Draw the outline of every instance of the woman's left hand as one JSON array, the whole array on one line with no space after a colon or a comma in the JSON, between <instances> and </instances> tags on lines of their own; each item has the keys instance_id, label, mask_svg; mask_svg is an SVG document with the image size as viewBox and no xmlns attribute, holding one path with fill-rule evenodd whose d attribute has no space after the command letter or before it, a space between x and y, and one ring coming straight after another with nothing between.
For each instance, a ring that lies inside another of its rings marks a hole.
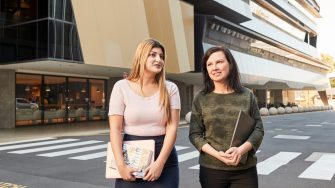
<instances>
[{"instance_id":1,"label":"woman's left hand","mask_svg":"<svg viewBox=\"0 0 335 188\"><path fill-rule=\"evenodd\" d=\"M232 163L229 165L236 166L239 164L239 163L243 154L241 150L237 147L232 147L228 149L225 153L230 154L232 159L233 159Z\"/></svg>"},{"instance_id":2,"label":"woman's left hand","mask_svg":"<svg viewBox=\"0 0 335 188\"><path fill-rule=\"evenodd\" d=\"M143 180L152 181L154 181L158 179L161 175L164 165L159 164L156 160L155 162L150 165L150 166L146 168L144 172L145 172L145 176L144 176Z\"/></svg>"}]
</instances>

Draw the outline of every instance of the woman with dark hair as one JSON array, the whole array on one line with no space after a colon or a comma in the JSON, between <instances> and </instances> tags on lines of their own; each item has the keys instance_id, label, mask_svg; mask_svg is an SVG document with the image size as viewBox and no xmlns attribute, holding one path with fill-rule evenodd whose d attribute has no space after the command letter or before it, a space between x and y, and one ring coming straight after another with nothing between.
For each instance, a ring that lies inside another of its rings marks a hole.
<instances>
[{"instance_id":1,"label":"woman with dark hair","mask_svg":"<svg viewBox=\"0 0 335 188\"><path fill-rule=\"evenodd\" d=\"M191 142L200 152L199 165L200 163L200 183L203 188L258 188L258 179L256 166L257 160L255 154L261 143L264 135L263 125L255 97L251 91L241 85L240 76L237 64L230 51L226 47L210 47L205 53L202 60L204 88L195 98L192 105L192 113L190 123L189 138ZM230 143L238 116L240 110L251 116L255 121L255 127L247 140L238 147L230 147ZM247 156L247 160L245 164L240 163L241 158L245 153Z\"/></svg>"},{"instance_id":2,"label":"woman with dark hair","mask_svg":"<svg viewBox=\"0 0 335 188\"><path fill-rule=\"evenodd\" d=\"M145 188L149 187L156 188L177 188L179 185L179 174L177 153L174 145L176 140L177 130L179 124L180 102L178 87L173 83L166 80L165 73L166 54L164 46L158 41L153 39L148 39L141 42L138 46L135 53L132 66L130 73L121 80L115 83L111 94L109 108L110 137L111 145L115 158L118 171L122 177L115 181L115 188ZM123 159L122 146L122 141L139 140L147 140L152 138L155 142L154 162L145 169L143 178L139 178L133 174L138 169L134 169L126 165Z\"/></svg>"}]
</instances>

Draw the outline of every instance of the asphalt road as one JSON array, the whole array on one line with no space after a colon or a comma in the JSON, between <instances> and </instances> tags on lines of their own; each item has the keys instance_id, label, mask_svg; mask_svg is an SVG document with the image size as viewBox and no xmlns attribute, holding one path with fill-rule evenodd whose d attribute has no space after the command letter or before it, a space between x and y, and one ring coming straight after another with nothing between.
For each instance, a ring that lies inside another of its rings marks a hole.
<instances>
[{"instance_id":1,"label":"asphalt road","mask_svg":"<svg viewBox=\"0 0 335 188\"><path fill-rule=\"evenodd\" d=\"M335 111L324 111L322 112L311 112L299 114L283 115L264 117L265 136L262 144L257 154L258 158L258 168L260 188L335 188L335 149L334 145L335 137ZM0 143L0 188L16 185L16 187L43 188L76 188L81 187L86 188L113 187L113 180L104 179L105 167L105 145L108 140L108 135L104 134L99 135L58 137L18 143ZM177 143L180 171L180 187L185 188L189 187L196 188L200 187L198 180L198 153L188 141L188 125L179 128Z\"/></svg>"}]
</instances>

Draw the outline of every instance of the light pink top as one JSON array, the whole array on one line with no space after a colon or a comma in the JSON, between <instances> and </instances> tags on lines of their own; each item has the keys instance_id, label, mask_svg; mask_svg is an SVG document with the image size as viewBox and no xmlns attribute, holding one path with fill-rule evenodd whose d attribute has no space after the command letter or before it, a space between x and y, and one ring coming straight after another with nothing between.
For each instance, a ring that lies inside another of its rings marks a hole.
<instances>
[{"instance_id":1,"label":"light pink top","mask_svg":"<svg viewBox=\"0 0 335 188\"><path fill-rule=\"evenodd\" d=\"M132 90L129 84L129 81L125 79L117 81L113 88L110 99L109 107L109 111L108 115L124 115L124 132L127 134L141 136L155 136L164 135L166 131L166 120L163 119L164 111L159 104L159 90L153 95L149 97L144 97L139 95ZM180 98L178 88L173 82L166 81L166 86L170 95L170 101L171 109L180 109Z\"/></svg>"}]
</instances>

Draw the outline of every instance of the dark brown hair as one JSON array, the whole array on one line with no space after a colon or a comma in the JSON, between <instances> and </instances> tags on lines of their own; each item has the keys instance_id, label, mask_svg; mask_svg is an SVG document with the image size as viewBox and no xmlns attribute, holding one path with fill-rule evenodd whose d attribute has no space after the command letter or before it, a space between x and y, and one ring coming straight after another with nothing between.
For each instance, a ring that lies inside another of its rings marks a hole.
<instances>
[{"instance_id":1,"label":"dark brown hair","mask_svg":"<svg viewBox=\"0 0 335 188\"><path fill-rule=\"evenodd\" d=\"M216 46L208 49L203 56L201 63L202 65L203 80L204 84L204 89L201 91L205 94L207 94L213 91L215 87L212 79L210 78L208 73L206 64L210 56L214 53L220 51L224 53L229 64L229 74L227 78L228 86L227 85L228 88L233 90L238 93L241 93L243 89L240 79L240 75L237 64L234 58L229 49L223 46Z\"/></svg>"}]
</instances>

